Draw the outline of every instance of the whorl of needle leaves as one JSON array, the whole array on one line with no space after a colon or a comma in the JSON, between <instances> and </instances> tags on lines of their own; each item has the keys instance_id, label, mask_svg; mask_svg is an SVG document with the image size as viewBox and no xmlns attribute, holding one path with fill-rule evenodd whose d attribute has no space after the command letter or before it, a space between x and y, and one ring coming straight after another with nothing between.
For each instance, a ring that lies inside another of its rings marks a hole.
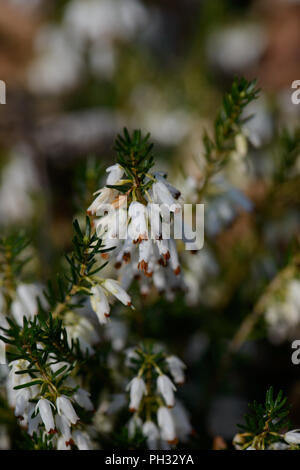
<instances>
[{"instance_id":1,"label":"whorl of needle leaves","mask_svg":"<svg viewBox=\"0 0 300 470\"><path fill-rule=\"evenodd\" d=\"M142 136L141 130L134 130L131 136L125 127L123 131L123 136L119 135L117 137L114 147L117 153L116 161L123 167L127 177L123 184L113 185L107 185L107 187L113 188L123 193L125 193L135 187L141 191L141 193L150 188L152 184L151 180L145 183L145 179L149 171L154 166L154 158L151 152L153 147L153 143L149 143L150 133L143 137Z\"/></svg>"},{"instance_id":2,"label":"whorl of needle leaves","mask_svg":"<svg viewBox=\"0 0 300 470\"><path fill-rule=\"evenodd\" d=\"M241 117L245 108L249 103L258 98L259 90L256 86L256 80L249 81L244 78L235 78L230 91L224 95L222 106L215 119L213 136L211 138L205 131L203 138L203 142L205 149L205 157L208 162L224 164L228 155L234 148L234 138L240 131L242 125L252 117Z\"/></svg>"},{"instance_id":3,"label":"whorl of needle leaves","mask_svg":"<svg viewBox=\"0 0 300 470\"><path fill-rule=\"evenodd\" d=\"M287 398L283 396L283 392L279 391L278 395L274 398L273 393L273 387L270 387L267 392L265 402L264 404L260 404L255 401L251 404L249 403L250 413L245 415L245 424L238 426L246 437L246 442L253 443L254 440L260 448L265 448L273 442L278 441L278 435L285 429L290 427L288 416L290 407L286 405Z\"/></svg>"}]
</instances>

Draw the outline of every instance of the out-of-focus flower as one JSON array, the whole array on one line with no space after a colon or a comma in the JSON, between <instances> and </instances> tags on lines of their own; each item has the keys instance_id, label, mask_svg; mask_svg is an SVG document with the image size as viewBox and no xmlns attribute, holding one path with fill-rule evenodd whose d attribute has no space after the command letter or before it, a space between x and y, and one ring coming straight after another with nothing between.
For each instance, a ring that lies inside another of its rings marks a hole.
<instances>
[{"instance_id":1,"label":"out-of-focus flower","mask_svg":"<svg viewBox=\"0 0 300 470\"><path fill-rule=\"evenodd\" d=\"M70 311L64 315L64 325L67 332L68 340L69 344L71 345L72 340L79 340L80 349L84 354L87 350L90 355L94 352L93 345L99 341L99 337L96 331L94 326L89 319L78 314Z\"/></svg>"},{"instance_id":2,"label":"out-of-focus flower","mask_svg":"<svg viewBox=\"0 0 300 470\"><path fill-rule=\"evenodd\" d=\"M299 429L295 429L295 430L288 431L288 432L284 434L284 440L289 444L300 444L300 431Z\"/></svg>"},{"instance_id":3,"label":"out-of-focus flower","mask_svg":"<svg viewBox=\"0 0 300 470\"><path fill-rule=\"evenodd\" d=\"M151 421L147 421L143 423L142 431L144 435L147 439L147 445L149 450L153 450L157 449L158 445L158 441L160 437L159 431L156 425Z\"/></svg>"},{"instance_id":4,"label":"out-of-focus flower","mask_svg":"<svg viewBox=\"0 0 300 470\"><path fill-rule=\"evenodd\" d=\"M175 383L178 384L183 384L185 380L185 377L184 370L186 366L183 361L180 360L177 356L171 355L166 358L166 361L168 365L171 374Z\"/></svg>"},{"instance_id":5,"label":"out-of-focus flower","mask_svg":"<svg viewBox=\"0 0 300 470\"><path fill-rule=\"evenodd\" d=\"M178 400L176 400L176 403L172 411L175 424L176 434L180 442L186 442L189 438L192 432L192 428L190 420L190 417L188 412L182 403Z\"/></svg>"},{"instance_id":6,"label":"out-of-focus flower","mask_svg":"<svg viewBox=\"0 0 300 470\"><path fill-rule=\"evenodd\" d=\"M74 0L68 4L65 13L64 20L68 29L83 41L88 41L97 42L101 40L111 41L115 39L124 39L131 38L136 31L144 26L147 20L147 11L143 5L137 0L115 0L112 2L108 0L87 0L83 2L80 0Z\"/></svg>"},{"instance_id":7,"label":"out-of-focus flower","mask_svg":"<svg viewBox=\"0 0 300 470\"><path fill-rule=\"evenodd\" d=\"M293 337L296 328L300 323L300 281L297 279L293 279L285 286L285 292L283 295L282 300L278 300L275 298L270 300L265 313L265 318L268 326L270 339L275 342L280 342L289 337Z\"/></svg>"},{"instance_id":8,"label":"out-of-focus flower","mask_svg":"<svg viewBox=\"0 0 300 470\"><path fill-rule=\"evenodd\" d=\"M75 430L72 435L72 437L75 443L79 450L93 450L93 444L90 437L87 432L82 431L78 430Z\"/></svg>"},{"instance_id":9,"label":"out-of-focus flower","mask_svg":"<svg viewBox=\"0 0 300 470\"><path fill-rule=\"evenodd\" d=\"M259 25L251 24L236 25L231 25L226 29L213 33L209 38L207 45L207 51L209 58L214 65L222 69L224 72L233 74L240 72L253 65L258 61L266 47L266 37L264 32Z\"/></svg>"},{"instance_id":10,"label":"out-of-focus flower","mask_svg":"<svg viewBox=\"0 0 300 470\"><path fill-rule=\"evenodd\" d=\"M162 406L158 408L157 417L158 424L161 430L161 434L162 438L168 442L170 444L176 444L178 440L177 438L173 416L168 408Z\"/></svg>"},{"instance_id":11,"label":"out-of-focus flower","mask_svg":"<svg viewBox=\"0 0 300 470\"><path fill-rule=\"evenodd\" d=\"M65 440L66 441L70 441L71 437L70 420L69 422L68 418L64 415L57 414L55 417L55 425L57 430L61 433Z\"/></svg>"},{"instance_id":12,"label":"out-of-focus flower","mask_svg":"<svg viewBox=\"0 0 300 470\"><path fill-rule=\"evenodd\" d=\"M30 153L27 147L21 145L13 149L10 161L4 167L0 176L0 221L1 225L5 225L26 220L33 216L34 210L32 195L40 190L40 186L38 176L32 162Z\"/></svg>"},{"instance_id":13,"label":"out-of-focus flower","mask_svg":"<svg viewBox=\"0 0 300 470\"><path fill-rule=\"evenodd\" d=\"M76 392L74 393L73 397L76 402L83 408L89 411L93 410L94 408L93 404L90 398L90 393L87 391L81 388L78 388Z\"/></svg>"},{"instance_id":14,"label":"out-of-focus flower","mask_svg":"<svg viewBox=\"0 0 300 470\"><path fill-rule=\"evenodd\" d=\"M43 293L42 287L38 285L34 284L26 284L20 283L17 287L16 292L16 296L11 305L11 311L13 316L18 324L21 325L23 324L23 316L27 319L31 319L37 314L38 310L38 297L45 305L45 299Z\"/></svg>"},{"instance_id":15,"label":"out-of-focus flower","mask_svg":"<svg viewBox=\"0 0 300 470\"><path fill-rule=\"evenodd\" d=\"M35 93L41 93L55 95L70 89L76 85L80 77L82 66L80 51L76 45L64 30L58 27L46 25L41 28L36 39L36 47L37 53L36 57L28 70L28 84L30 89Z\"/></svg>"},{"instance_id":16,"label":"out-of-focus flower","mask_svg":"<svg viewBox=\"0 0 300 470\"><path fill-rule=\"evenodd\" d=\"M143 423L140 417L135 414L134 414L130 420L129 419L128 428L128 433L130 437L132 437L136 434L137 430L142 429Z\"/></svg>"}]
</instances>

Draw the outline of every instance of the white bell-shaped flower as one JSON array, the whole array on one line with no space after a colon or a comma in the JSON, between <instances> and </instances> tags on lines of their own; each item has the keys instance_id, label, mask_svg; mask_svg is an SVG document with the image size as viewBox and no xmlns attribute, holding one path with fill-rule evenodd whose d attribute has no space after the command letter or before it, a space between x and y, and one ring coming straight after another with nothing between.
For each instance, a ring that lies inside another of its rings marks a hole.
<instances>
[{"instance_id":1,"label":"white bell-shaped flower","mask_svg":"<svg viewBox=\"0 0 300 470\"><path fill-rule=\"evenodd\" d=\"M129 408L131 412L137 411L139 407L143 395L147 393L147 391L145 383L143 379L135 376L127 386L126 390L130 390L130 401Z\"/></svg>"},{"instance_id":2,"label":"white bell-shaped flower","mask_svg":"<svg viewBox=\"0 0 300 470\"><path fill-rule=\"evenodd\" d=\"M173 355L172 355L168 357L167 356L166 360L170 372L172 376L174 381L176 384L180 384L184 383L185 379L184 368L185 370L186 366L177 356Z\"/></svg>"},{"instance_id":3,"label":"white bell-shaped flower","mask_svg":"<svg viewBox=\"0 0 300 470\"><path fill-rule=\"evenodd\" d=\"M52 411L52 407L55 408L53 403L46 399L42 398L38 401L38 402L35 409L35 413L38 410L47 432L48 432L55 429L54 421Z\"/></svg>"},{"instance_id":4,"label":"white bell-shaped flower","mask_svg":"<svg viewBox=\"0 0 300 470\"><path fill-rule=\"evenodd\" d=\"M28 434L32 436L33 434L34 433L38 431L39 424L43 423L42 422L41 416L39 412L36 416L32 417L34 413L34 408L36 408L32 405L29 410L28 413Z\"/></svg>"},{"instance_id":5,"label":"white bell-shaped flower","mask_svg":"<svg viewBox=\"0 0 300 470\"><path fill-rule=\"evenodd\" d=\"M76 402L83 408L90 411L94 409L93 403L92 402L90 398L90 393L83 389L79 388L75 393L73 396Z\"/></svg>"},{"instance_id":6,"label":"white bell-shaped flower","mask_svg":"<svg viewBox=\"0 0 300 470\"><path fill-rule=\"evenodd\" d=\"M290 444L300 444L300 429L294 429L296 430L287 431L289 432L285 433L284 438L285 441Z\"/></svg>"},{"instance_id":7,"label":"white bell-shaped flower","mask_svg":"<svg viewBox=\"0 0 300 470\"><path fill-rule=\"evenodd\" d=\"M112 279L105 279L103 283L102 284L105 289L122 303L127 306L131 306L132 305L130 296L127 293L120 285L118 282Z\"/></svg>"},{"instance_id":8,"label":"white bell-shaped flower","mask_svg":"<svg viewBox=\"0 0 300 470\"><path fill-rule=\"evenodd\" d=\"M29 399L30 401L31 395L30 391L28 388L19 389L16 395L15 416L16 416L23 419L25 411L26 411L29 404Z\"/></svg>"},{"instance_id":9,"label":"white bell-shaped flower","mask_svg":"<svg viewBox=\"0 0 300 470\"><path fill-rule=\"evenodd\" d=\"M171 411L166 407L163 406L158 408L157 417L157 421L159 426L161 430L161 434L162 438L168 442L170 444L176 444L177 442L176 432L175 429L175 425Z\"/></svg>"},{"instance_id":10,"label":"white bell-shaped flower","mask_svg":"<svg viewBox=\"0 0 300 470\"><path fill-rule=\"evenodd\" d=\"M118 164L114 164L106 169L106 173L108 173L108 176L106 182L107 185L114 185L119 182L119 181L122 177L124 174L124 169Z\"/></svg>"},{"instance_id":11,"label":"white bell-shaped flower","mask_svg":"<svg viewBox=\"0 0 300 470\"><path fill-rule=\"evenodd\" d=\"M157 381L157 387L159 392L160 392L164 399L168 407L173 407L175 403L174 391L176 390L176 387L167 375L162 374L158 376Z\"/></svg>"},{"instance_id":12,"label":"white bell-shaped flower","mask_svg":"<svg viewBox=\"0 0 300 470\"><path fill-rule=\"evenodd\" d=\"M77 415L69 398L66 397L62 395L56 399L56 403L58 414L63 416L67 418L72 424L74 424L80 419Z\"/></svg>"},{"instance_id":13,"label":"white bell-shaped flower","mask_svg":"<svg viewBox=\"0 0 300 470\"><path fill-rule=\"evenodd\" d=\"M135 201L130 204L128 212L129 216L131 219L131 223L129 229L129 235L134 242L138 243L142 241L148 239L148 218L147 207L143 204Z\"/></svg>"},{"instance_id":14,"label":"white bell-shaped flower","mask_svg":"<svg viewBox=\"0 0 300 470\"><path fill-rule=\"evenodd\" d=\"M65 441L69 441L71 438L71 431L70 426L71 426L70 422L67 417L63 415L58 414L55 416L55 420L56 428L63 436L65 440Z\"/></svg>"},{"instance_id":15,"label":"white bell-shaped flower","mask_svg":"<svg viewBox=\"0 0 300 470\"><path fill-rule=\"evenodd\" d=\"M154 450L157 449L158 445L158 441L160 437L159 431L157 426L156 426L154 422L149 420L150 421L147 421L143 424L142 431L144 435L147 439L147 445L150 450Z\"/></svg>"},{"instance_id":16,"label":"white bell-shaped flower","mask_svg":"<svg viewBox=\"0 0 300 470\"><path fill-rule=\"evenodd\" d=\"M57 440L57 450L63 450L63 451L67 450L71 450L71 448L69 444L62 435Z\"/></svg>"},{"instance_id":17,"label":"white bell-shaped flower","mask_svg":"<svg viewBox=\"0 0 300 470\"><path fill-rule=\"evenodd\" d=\"M108 300L105 291L100 285L96 285L91 288L91 293L92 295L90 297L91 305L97 316L99 321L101 324L105 324L110 314L110 308Z\"/></svg>"},{"instance_id":18,"label":"white bell-shaped flower","mask_svg":"<svg viewBox=\"0 0 300 470\"><path fill-rule=\"evenodd\" d=\"M72 436L74 441L76 445L79 450L92 450L93 448L93 446L91 440L89 436L86 432L82 432L82 431L77 430L75 431L74 431Z\"/></svg>"}]
</instances>

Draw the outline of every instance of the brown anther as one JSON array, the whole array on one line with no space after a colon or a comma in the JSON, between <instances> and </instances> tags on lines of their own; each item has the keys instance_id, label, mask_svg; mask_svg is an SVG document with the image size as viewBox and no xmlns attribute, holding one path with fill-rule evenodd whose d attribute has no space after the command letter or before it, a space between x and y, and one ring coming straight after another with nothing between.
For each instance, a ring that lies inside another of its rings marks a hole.
<instances>
[{"instance_id":1,"label":"brown anther","mask_svg":"<svg viewBox=\"0 0 300 470\"><path fill-rule=\"evenodd\" d=\"M51 430L47 433L51 435L57 434L57 430L55 429L49 429Z\"/></svg>"},{"instance_id":2,"label":"brown anther","mask_svg":"<svg viewBox=\"0 0 300 470\"><path fill-rule=\"evenodd\" d=\"M131 256L130 252L124 252L123 257L123 259L126 264L130 261L131 257Z\"/></svg>"},{"instance_id":3,"label":"brown anther","mask_svg":"<svg viewBox=\"0 0 300 470\"><path fill-rule=\"evenodd\" d=\"M153 272L147 272L149 271L145 272L146 277L151 278L153 274Z\"/></svg>"},{"instance_id":4,"label":"brown anther","mask_svg":"<svg viewBox=\"0 0 300 470\"><path fill-rule=\"evenodd\" d=\"M73 439L68 440L70 441L65 441L65 445L68 447L69 446L71 446L75 444L73 440Z\"/></svg>"},{"instance_id":5,"label":"brown anther","mask_svg":"<svg viewBox=\"0 0 300 470\"><path fill-rule=\"evenodd\" d=\"M158 264L164 267L168 266L167 265L166 261L162 258L159 258L157 262L158 262Z\"/></svg>"},{"instance_id":6,"label":"brown anther","mask_svg":"<svg viewBox=\"0 0 300 470\"><path fill-rule=\"evenodd\" d=\"M148 263L144 260L142 260L142 261L138 263L138 269L142 271L146 274L148 269Z\"/></svg>"},{"instance_id":7,"label":"brown anther","mask_svg":"<svg viewBox=\"0 0 300 470\"><path fill-rule=\"evenodd\" d=\"M174 271L174 273L176 276L180 274L181 270L180 266L178 266Z\"/></svg>"}]
</instances>

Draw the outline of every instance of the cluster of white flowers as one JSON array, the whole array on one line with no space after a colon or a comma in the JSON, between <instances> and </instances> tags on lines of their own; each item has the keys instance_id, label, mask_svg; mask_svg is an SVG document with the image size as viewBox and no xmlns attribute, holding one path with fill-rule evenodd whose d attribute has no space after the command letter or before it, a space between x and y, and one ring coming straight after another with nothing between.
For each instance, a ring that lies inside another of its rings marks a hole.
<instances>
[{"instance_id":1,"label":"cluster of white flowers","mask_svg":"<svg viewBox=\"0 0 300 470\"><path fill-rule=\"evenodd\" d=\"M170 409L164 406L160 406L157 410L156 420L147 419L143 422L137 413L133 415L128 424L129 437L133 437L138 429L146 437L148 450L168 450L173 445L179 442L186 442L192 431L189 414L183 404L177 399L174 408Z\"/></svg>"},{"instance_id":2,"label":"cluster of white flowers","mask_svg":"<svg viewBox=\"0 0 300 470\"><path fill-rule=\"evenodd\" d=\"M265 312L265 317L268 327L270 339L275 342L280 342L288 338L296 337L295 333L300 324L300 279L293 279L288 282L285 288L284 292L281 296L272 298Z\"/></svg>"},{"instance_id":3,"label":"cluster of white flowers","mask_svg":"<svg viewBox=\"0 0 300 470\"><path fill-rule=\"evenodd\" d=\"M96 217L94 223L98 236L102 238L107 248L115 248L109 256L113 256L115 260L115 267L121 270L120 279L124 289L128 288L134 278L139 279L142 294L147 295L151 287L150 278L159 292L165 292L172 299L174 291L183 285L180 264L175 239L163 237L163 222L173 224L172 214L178 213L181 209L180 199L180 192L168 182L163 174L155 173L149 176L153 181L150 189L145 192L144 203L134 200L128 202L127 196L114 188L105 187L96 192L97 196L88 209L88 214ZM122 179L125 171L118 163L106 169L108 174L106 185L113 186L121 185L125 180ZM183 234L189 233L188 228L184 227ZM170 237L172 231L170 226Z\"/></svg>"},{"instance_id":4,"label":"cluster of white flowers","mask_svg":"<svg viewBox=\"0 0 300 470\"><path fill-rule=\"evenodd\" d=\"M79 418L71 402L75 402L81 407L89 411L93 410L93 405L90 399L89 393L83 389L75 387L76 391L69 397L59 394L54 402L40 395L40 388L38 384L22 388L16 388L33 380L28 373L20 373L28 368L29 364L25 359L12 361L9 365L10 371L6 382L8 401L12 408L13 406L15 415L20 421L21 426L27 429L28 434L32 436L33 433L54 434L53 439L50 441L56 446L58 450L69 450L74 443L81 450L92 449L92 443L86 431L82 431L79 426ZM53 371L60 369L64 364L58 363L52 366ZM74 386L78 385L69 377L65 383Z\"/></svg>"},{"instance_id":5,"label":"cluster of white flowers","mask_svg":"<svg viewBox=\"0 0 300 470\"><path fill-rule=\"evenodd\" d=\"M185 379L184 370L186 366L178 357L172 355L165 358L165 364L173 379L173 381L157 367L156 389L154 392L148 378L143 378L144 367L142 366L137 376L134 377L127 386L127 390L130 394L129 410L134 413L128 425L130 435L133 436L138 428L142 432L147 439L147 444L149 449L163 449L175 444L180 440L185 441L192 430L187 412L182 404L178 400L175 404L175 394L176 388L175 384L182 384ZM133 358L138 359L138 356L134 350L128 350L128 357L129 361ZM154 410L150 411L148 406L149 400L155 403Z\"/></svg>"}]
</instances>

